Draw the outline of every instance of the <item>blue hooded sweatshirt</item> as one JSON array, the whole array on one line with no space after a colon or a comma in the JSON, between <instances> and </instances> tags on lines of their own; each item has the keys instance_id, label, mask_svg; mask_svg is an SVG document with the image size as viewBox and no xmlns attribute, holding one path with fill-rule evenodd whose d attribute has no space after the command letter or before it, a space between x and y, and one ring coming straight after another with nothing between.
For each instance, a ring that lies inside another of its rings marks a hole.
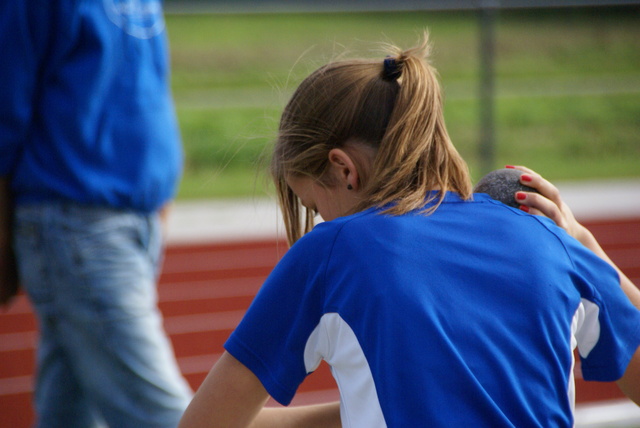
<instances>
[{"instance_id":1,"label":"blue hooded sweatshirt","mask_svg":"<svg viewBox=\"0 0 640 428\"><path fill-rule=\"evenodd\" d=\"M155 0L21 0L2 2L0 6L0 42L3 52L0 58L0 175L10 178L13 195L17 204L59 200L147 212L154 211L174 196L182 165L181 142L168 81L168 49L161 1Z\"/></svg>"}]
</instances>

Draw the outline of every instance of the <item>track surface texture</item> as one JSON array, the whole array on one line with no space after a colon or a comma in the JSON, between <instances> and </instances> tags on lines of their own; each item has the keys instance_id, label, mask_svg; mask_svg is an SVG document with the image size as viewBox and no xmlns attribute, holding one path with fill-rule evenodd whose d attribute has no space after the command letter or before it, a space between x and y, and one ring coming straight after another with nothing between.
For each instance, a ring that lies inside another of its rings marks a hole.
<instances>
[{"instance_id":1,"label":"track surface texture","mask_svg":"<svg viewBox=\"0 0 640 428\"><path fill-rule=\"evenodd\" d=\"M163 271L159 284L159 305L164 317L164 324L173 344L181 370L194 390L200 385L208 371L223 351L223 343L239 321L263 281L286 250L286 242L273 238L258 238L215 242L173 243L168 246ZM24 295L20 295L8 311L0 312L0 427L21 428L30 426L34 419L31 402L35 361L34 353L37 342L37 325L29 303ZM636 217L592 220L584 222L594 234L610 256L636 284L640 284L640 216ZM300 389L294 404L314 403L338 398L336 387L327 367L323 365L307 379ZM577 376L577 401L579 405L623 398L615 383L599 383L585 382Z\"/></svg>"}]
</instances>

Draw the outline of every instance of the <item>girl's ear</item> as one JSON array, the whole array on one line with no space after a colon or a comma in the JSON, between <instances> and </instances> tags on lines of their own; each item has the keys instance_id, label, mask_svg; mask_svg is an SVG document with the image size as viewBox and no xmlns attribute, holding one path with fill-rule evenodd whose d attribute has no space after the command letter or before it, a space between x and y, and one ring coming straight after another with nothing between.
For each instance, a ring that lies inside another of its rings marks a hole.
<instances>
[{"instance_id":1,"label":"girl's ear","mask_svg":"<svg viewBox=\"0 0 640 428\"><path fill-rule=\"evenodd\" d=\"M350 190L358 190L360 184L359 175L356 165L352 157L345 151L341 149L333 149L328 153L330 172L336 182L337 186L341 186Z\"/></svg>"}]
</instances>

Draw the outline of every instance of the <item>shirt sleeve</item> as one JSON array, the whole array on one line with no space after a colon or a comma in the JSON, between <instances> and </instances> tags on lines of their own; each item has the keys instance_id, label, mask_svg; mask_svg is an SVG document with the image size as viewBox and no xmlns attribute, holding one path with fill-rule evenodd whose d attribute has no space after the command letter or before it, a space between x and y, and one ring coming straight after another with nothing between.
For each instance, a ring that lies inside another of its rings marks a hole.
<instances>
[{"instance_id":1,"label":"shirt sleeve","mask_svg":"<svg viewBox=\"0 0 640 428\"><path fill-rule=\"evenodd\" d=\"M16 162L21 146L29 130L29 123L33 113L33 101L37 88L37 81L39 77L41 59L44 54L49 23L54 17L48 17L51 1L47 0L0 1L0 46L4 47L0 60L0 129L0 176L5 176L10 174Z\"/></svg>"},{"instance_id":2,"label":"shirt sleeve","mask_svg":"<svg viewBox=\"0 0 640 428\"><path fill-rule=\"evenodd\" d=\"M640 344L640 311L633 306L622 290L618 273L613 267L577 242L569 242L569 249L576 271L574 282L582 298L584 309L584 318L577 333L578 344L584 380L615 381L623 375L634 353Z\"/></svg>"},{"instance_id":3,"label":"shirt sleeve","mask_svg":"<svg viewBox=\"0 0 640 428\"><path fill-rule=\"evenodd\" d=\"M331 244L325 239L327 234L318 234L315 229L297 242L285 255L266 280L241 322L225 344L225 349L255 374L272 397L281 404L289 405L298 387L307 375L304 360L304 351L308 338L319 322L323 311L324 290L323 283L326 264L319 249L326 248L328 253Z\"/></svg>"}]
</instances>

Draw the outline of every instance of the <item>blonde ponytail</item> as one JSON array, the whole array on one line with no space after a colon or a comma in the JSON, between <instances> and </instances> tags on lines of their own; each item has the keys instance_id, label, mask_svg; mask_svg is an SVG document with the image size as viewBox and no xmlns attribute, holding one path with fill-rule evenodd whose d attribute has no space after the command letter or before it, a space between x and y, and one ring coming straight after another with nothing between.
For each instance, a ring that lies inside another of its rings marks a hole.
<instances>
[{"instance_id":1,"label":"blonde ponytail","mask_svg":"<svg viewBox=\"0 0 640 428\"><path fill-rule=\"evenodd\" d=\"M464 199L471 197L471 184L467 166L453 145L445 127L442 98L436 71L427 61L429 50L427 33L419 46L405 51L393 48L392 56L384 60L354 60L331 63L317 70L304 80L294 93L283 113L271 165L288 238L291 244L313 227L313 214L305 210L286 182L288 176L307 176L324 183L329 150L354 143L363 144L373 149L376 154L372 165L366 165L366 171L361 182L362 192L361 202L354 211L358 211L374 206L387 206L385 213L398 215L423 207L431 190L438 191L429 198L436 201L427 211L436 210L446 191L456 192Z\"/></svg>"},{"instance_id":2,"label":"blonde ponytail","mask_svg":"<svg viewBox=\"0 0 640 428\"><path fill-rule=\"evenodd\" d=\"M399 82L400 90L385 134L379 146L367 192L370 196L363 206L383 206L390 203L395 204L386 211L391 214L402 214L424 206L426 195L432 190L438 190L437 197L438 202L429 209L435 210L448 190L456 192L465 200L471 196L471 184L467 166L453 145L446 129L443 112L443 101L436 71L427 61L430 51L427 33L423 40L419 46L396 54L395 60L400 70Z\"/></svg>"}]
</instances>

